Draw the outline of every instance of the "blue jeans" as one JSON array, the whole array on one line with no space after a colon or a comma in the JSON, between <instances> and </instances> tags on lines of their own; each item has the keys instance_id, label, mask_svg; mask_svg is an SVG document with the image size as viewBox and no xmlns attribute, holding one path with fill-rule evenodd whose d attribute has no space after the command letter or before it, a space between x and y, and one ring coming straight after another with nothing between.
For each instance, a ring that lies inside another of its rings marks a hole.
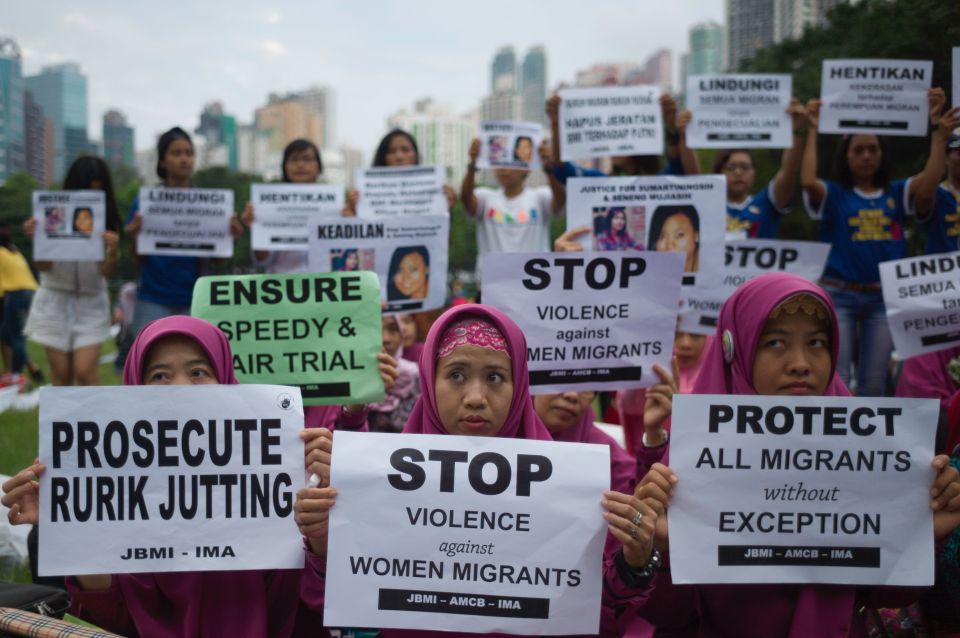
<instances>
[{"instance_id":1,"label":"blue jeans","mask_svg":"<svg viewBox=\"0 0 960 638\"><path fill-rule=\"evenodd\" d=\"M26 339L23 332L32 299L34 294L34 290L22 289L7 292L3 300L4 305L3 322L0 328L0 339L11 348L12 360L10 373L20 373L29 360L26 347Z\"/></svg>"},{"instance_id":2,"label":"blue jeans","mask_svg":"<svg viewBox=\"0 0 960 638\"><path fill-rule=\"evenodd\" d=\"M852 376L851 365L855 360L856 384L856 394L860 396L884 396L890 358L893 348L892 339L889 331L882 294L855 291L824 286L836 306L840 344L837 371L846 386L851 387Z\"/></svg>"}]
</instances>

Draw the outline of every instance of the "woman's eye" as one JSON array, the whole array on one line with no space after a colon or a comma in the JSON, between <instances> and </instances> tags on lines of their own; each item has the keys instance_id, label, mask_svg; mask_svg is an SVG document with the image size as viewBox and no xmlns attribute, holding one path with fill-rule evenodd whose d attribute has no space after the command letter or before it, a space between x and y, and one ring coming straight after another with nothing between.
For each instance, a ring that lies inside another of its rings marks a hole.
<instances>
[{"instance_id":1,"label":"woman's eye","mask_svg":"<svg viewBox=\"0 0 960 638\"><path fill-rule=\"evenodd\" d=\"M504 380L504 376L499 373L490 373L488 376L488 381L491 383L502 383Z\"/></svg>"},{"instance_id":2,"label":"woman's eye","mask_svg":"<svg viewBox=\"0 0 960 638\"><path fill-rule=\"evenodd\" d=\"M455 370L449 373L448 378L456 382L460 382L464 380L465 376L460 370Z\"/></svg>"},{"instance_id":3,"label":"woman's eye","mask_svg":"<svg viewBox=\"0 0 960 638\"><path fill-rule=\"evenodd\" d=\"M768 348L774 348L781 347L784 343L782 339L770 339L765 341L763 345Z\"/></svg>"},{"instance_id":4,"label":"woman's eye","mask_svg":"<svg viewBox=\"0 0 960 638\"><path fill-rule=\"evenodd\" d=\"M812 339L810 343L811 347L826 348L828 345L826 339L818 338L816 339Z\"/></svg>"},{"instance_id":5,"label":"woman's eye","mask_svg":"<svg viewBox=\"0 0 960 638\"><path fill-rule=\"evenodd\" d=\"M208 370L201 368L196 368L191 371L191 376L199 378L205 378L211 376Z\"/></svg>"}]
</instances>

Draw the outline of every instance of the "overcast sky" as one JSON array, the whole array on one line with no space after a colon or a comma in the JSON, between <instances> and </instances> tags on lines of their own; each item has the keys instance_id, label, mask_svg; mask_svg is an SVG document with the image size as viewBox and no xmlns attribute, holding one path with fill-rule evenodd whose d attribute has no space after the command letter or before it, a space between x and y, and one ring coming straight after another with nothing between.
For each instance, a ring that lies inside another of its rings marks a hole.
<instances>
[{"instance_id":1,"label":"overcast sky","mask_svg":"<svg viewBox=\"0 0 960 638\"><path fill-rule=\"evenodd\" d=\"M265 102L268 93L301 89L312 84L327 84L337 91L338 141L361 148L369 159L390 114L422 97L431 97L464 112L477 106L489 87L489 65L498 47L513 44L520 60L530 46L541 43L547 50L548 86L573 79L576 71L598 62L641 61L663 46L672 50L677 74L680 53L686 51L689 26L707 20L722 21L723 0L505 0L465 1L375 0L368 2L321 0L293 0L273 3L167 0L145 3L115 0L31 2L4 0L0 34L14 36L23 51L25 75L36 73L42 65L69 60L79 62L88 79L90 137L99 139L103 111L118 107L136 129L137 149L152 147L157 134L175 124L194 130L203 104L218 99L242 124L252 121L254 109Z\"/></svg>"}]
</instances>

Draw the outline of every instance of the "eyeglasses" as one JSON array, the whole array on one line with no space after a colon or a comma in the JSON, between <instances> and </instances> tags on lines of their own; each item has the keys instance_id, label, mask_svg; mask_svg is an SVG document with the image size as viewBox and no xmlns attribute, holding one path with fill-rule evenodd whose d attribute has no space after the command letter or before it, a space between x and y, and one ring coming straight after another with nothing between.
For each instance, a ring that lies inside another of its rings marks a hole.
<instances>
[{"instance_id":1,"label":"eyeglasses","mask_svg":"<svg viewBox=\"0 0 960 638\"><path fill-rule=\"evenodd\" d=\"M752 165L744 163L729 163L724 166L723 171L726 173L735 173L737 172L746 173L754 170Z\"/></svg>"}]
</instances>

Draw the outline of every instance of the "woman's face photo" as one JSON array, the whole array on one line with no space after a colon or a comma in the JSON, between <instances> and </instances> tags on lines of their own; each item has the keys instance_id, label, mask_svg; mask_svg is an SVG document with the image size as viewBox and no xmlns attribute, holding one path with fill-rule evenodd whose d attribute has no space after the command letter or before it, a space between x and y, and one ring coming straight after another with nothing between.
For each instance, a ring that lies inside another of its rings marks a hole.
<instances>
[{"instance_id":1,"label":"woman's face photo","mask_svg":"<svg viewBox=\"0 0 960 638\"><path fill-rule=\"evenodd\" d=\"M531 160L533 155L533 150L532 141L527 138L518 138L515 149L515 158L528 164Z\"/></svg>"},{"instance_id":2,"label":"woman's face photo","mask_svg":"<svg viewBox=\"0 0 960 638\"><path fill-rule=\"evenodd\" d=\"M610 225L612 232L617 233L623 231L626 225L626 216L624 211L620 210L614 212Z\"/></svg>"},{"instance_id":3,"label":"woman's face photo","mask_svg":"<svg viewBox=\"0 0 960 638\"><path fill-rule=\"evenodd\" d=\"M422 299L427 297L428 289L428 276L429 270L422 255L417 252L412 252L405 255L401 260L393 279L393 283L399 292L408 298L415 299Z\"/></svg>"},{"instance_id":4,"label":"woman's face photo","mask_svg":"<svg viewBox=\"0 0 960 638\"><path fill-rule=\"evenodd\" d=\"M695 268L695 261L699 237L695 231L692 223L686 215L678 213L668 217L664 223L659 237L656 242L656 251L681 252L687 255L684 272L693 272Z\"/></svg>"},{"instance_id":5,"label":"woman's face photo","mask_svg":"<svg viewBox=\"0 0 960 638\"><path fill-rule=\"evenodd\" d=\"M345 257L345 270L350 271L354 271L358 270L359 264L359 259L357 251L350 251Z\"/></svg>"},{"instance_id":6,"label":"woman's face photo","mask_svg":"<svg viewBox=\"0 0 960 638\"><path fill-rule=\"evenodd\" d=\"M92 234L93 230L93 216L92 211L86 208L82 208L75 211L74 224L74 231L88 236Z\"/></svg>"}]
</instances>

